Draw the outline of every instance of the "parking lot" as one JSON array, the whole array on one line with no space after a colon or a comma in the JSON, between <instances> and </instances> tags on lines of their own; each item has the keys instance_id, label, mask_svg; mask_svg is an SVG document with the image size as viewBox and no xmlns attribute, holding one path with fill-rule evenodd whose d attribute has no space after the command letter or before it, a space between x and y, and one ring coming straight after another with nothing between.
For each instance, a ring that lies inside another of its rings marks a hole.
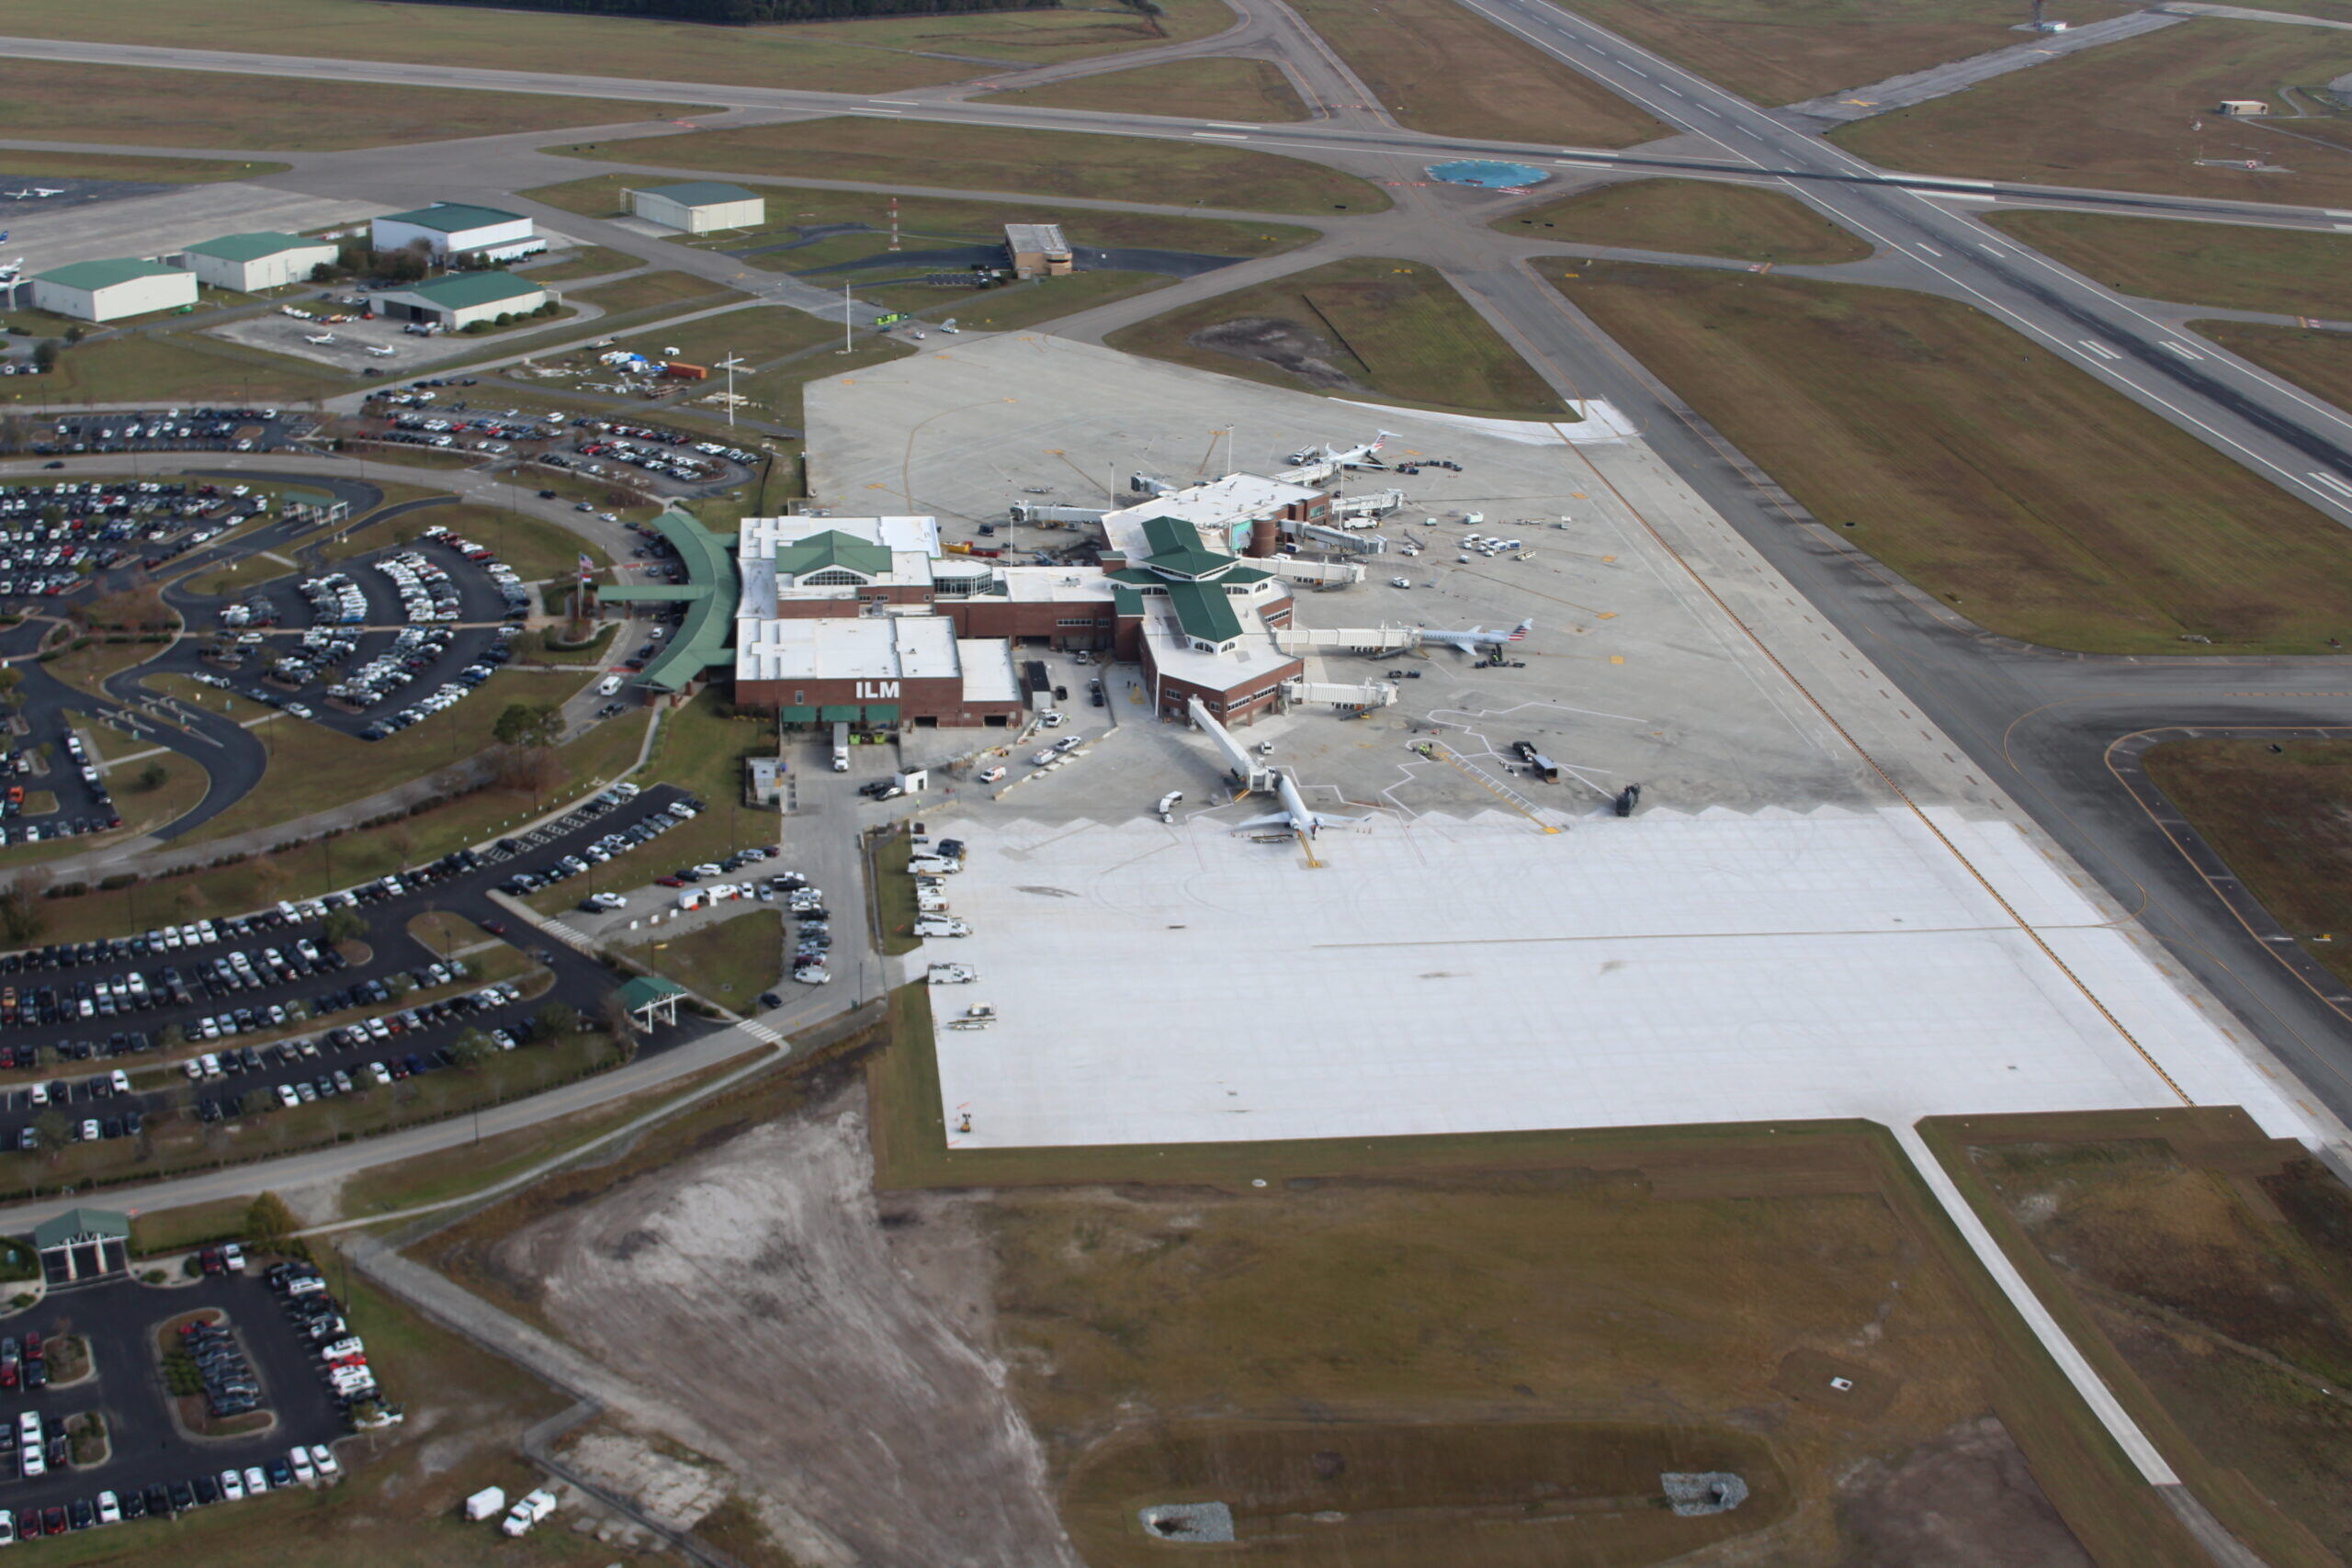
<instances>
[{"instance_id":1,"label":"parking lot","mask_svg":"<svg viewBox=\"0 0 2352 1568\"><path fill-rule=\"evenodd\" d=\"M206 406L62 414L33 440L31 452L45 457L171 452L265 452L292 447L318 423L308 414L274 408Z\"/></svg>"},{"instance_id":2,"label":"parking lot","mask_svg":"<svg viewBox=\"0 0 2352 1568\"><path fill-rule=\"evenodd\" d=\"M231 600L207 600L179 592L171 597L197 624L212 623L215 637L184 643L151 667L178 671L206 683L356 738L379 741L466 698L511 660L511 643L530 609L530 591L484 544L438 528L412 544L385 547Z\"/></svg>"},{"instance_id":3,"label":"parking lot","mask_svg":"<svg viewBox=\"0 0 2352 1568\"><path fill-rule=\"evenodd\" d=\"M618 789L526 834L322 899L114 939L0 953L0 1163L40 1157L20 1150L51 1115L76 1139L88 1122L129 1138L134 1115L150 1130L158 1115L220 1121L351 1093L377 1093L391 1079L447 1069L455 1040L468 1030L505 1031L521 1049L535 1043L533 1014L555 998L589 1016L616 981L594 959L515 921L487 897L488 889L523 871L548 874L604 840L668 816L681 792L663 785L634 795ZM543 995L486 994L487 987L408 932L408 921L429 908L456 912L525 951L554 977ZM363 917L368 957L343 964L324 937L324 919L336 908ZM684 1019L640 1044L650 1053L698 1037L709 1026ZM113 1076L119 1069L132 1079L127 1095Z\"/></svg>"},{"instance_id":4,"label":"parking lot","mask_svg":"<svg viewBox=\"0 0 2352 1568\"><path fill-rule=\"evenodd\" d=\"M121 1277L53 1292L40 1306L6 1321L6 1345L35 1332L51 1342L62 1334L80 1337L89 1347L91 1373L79 1382L36 1390L0 1389L0 1439L13 1445L0 1455L0 1506L12 1514L17 1536L30 1536L30 1521L54 1508L67 1529L84 1507L94 1524L100 1515L99 1494L113 1493L115 1508L123 1517L168 1511L223 1498L221 1473L234 1468L243 1494L248 1467L259 1468L268 1487L279 1484L272 1472L283 1467L287 1485L302 1483L290 1463L290 1450L300 1444L317 1476L310 1445L330 1445L348 1431L348 1421L327 1385L318 1351L289 1318L279 1296L251 1272L207 1276L190 1283L155 1288ZM214 1438L191 1436L175 1416L156 1334L174 1319L208 1309L224 1314L271 1420L266 1429ZM45 1444L62 1434L68 1418L88 1412L103 1414L110 1443L106 1458L91 1465L48 1464L40 1476L27 1476L19 1438L25 1414L38 1414Z\"/></svg>"}]
</instances>

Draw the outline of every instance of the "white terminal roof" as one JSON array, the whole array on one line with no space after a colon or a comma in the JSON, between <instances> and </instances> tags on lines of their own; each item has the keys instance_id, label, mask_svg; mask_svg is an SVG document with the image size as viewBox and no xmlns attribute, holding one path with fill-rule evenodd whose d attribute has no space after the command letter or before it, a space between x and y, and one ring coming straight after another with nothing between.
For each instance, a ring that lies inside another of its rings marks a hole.
<instances>
[{"instance_id":1,"label":"white terminal roof","mask_svg":"<svg viewBox=\"0 0 2352 1568\"><path fill-rule=\"evenodd\" d=\"M958 638L955 648L963 670L963 694L966 702L1019 702L1022 695L1010 642L1001 638Z\"/></svg>"},{"instance_id":2,"label":"white terminal roof","mask_svg":"<svg viewBox=\"0 0 2352 1568\"><path fill-rule=\"evenodd\" d=\"M1233 524L1270 516L1285 506L1310 501L1326 492L1313 488L1258 475L1238 473L1158 496L1140 504L1107 513L1102 521L1110 548L1124 552L1131 562L1138 562L1150 552L1141 532L1143 524L1156 517L1170 517L1204 527L1208 548L1230 555L1227 535Z\"/></svg>"},{"instance_id":3,"label":"white terminal roof","mask_svg":"<svg viewBox=\"0 0 2352 1568\"><path fill-rule=\"evenodd\" d=\"M1300 663L1297 656L1280 651L1272 633L1253 621L1245 621L1243 633L1226 652L1213 653L1194 648L1162 599L1147 598L1142 631L1156 667L1166 675L1207 688L1232 693L1270 682Z\"/></svg>"},{"instance_id":4,"label":"white terminal roof","mask_svg":"<svg viewBox=\"0 0 2352 1568\"><path fill-rule=\"evenodd\" d=\"M883 616L738 621L736 673L738 681L820 681L848 679L928 679L957 676L961 669L953 623L944 615Z\"/></svg>"},{"instance_id":5,"label":"white terminal roof","mask_svg":"<svg viewBox=\"0 0 2352 1568\"><path fill-rule=\"evenodd\" d=\"M739 558L748 560L756 557L772 558L780 548L824 532L840 532L898 551L936 556L941 550L939 525L933 516L891 516L858 517L786 515L743 519L739 533Z\"/></svg>"},{"instance_id":6,"label":"white terminal roof","mask_svg":"<svg viewBox=\"0 0 2352 1568\"><path fill-rule=\"evenodd\" d=\"M1095 567L1056 567L1000 568L994 574L1007 599L1013 603L1100 602L1113 597L1115 586L1102 569Z\"/></svg>"}]
</instances>

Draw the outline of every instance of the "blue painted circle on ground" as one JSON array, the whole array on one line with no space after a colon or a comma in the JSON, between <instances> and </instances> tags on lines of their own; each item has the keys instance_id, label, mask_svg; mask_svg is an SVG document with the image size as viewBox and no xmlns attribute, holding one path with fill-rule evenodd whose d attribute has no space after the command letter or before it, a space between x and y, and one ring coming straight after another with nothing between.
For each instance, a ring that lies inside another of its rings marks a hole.
<instances>
[{"instance_id":1,"label":"blue painted circle on ground","mask_svg":"<svg viewBox=\"0 0 2352 1568\"><path fill-rule=\"evenodd\" d=\"M1464 160L1430 166L1426 172L1436 180L1484 188L1512 188L1534 185L1549 177L1546 171L1528 164L1492 160Z\"/></svg>"}]
</instances>

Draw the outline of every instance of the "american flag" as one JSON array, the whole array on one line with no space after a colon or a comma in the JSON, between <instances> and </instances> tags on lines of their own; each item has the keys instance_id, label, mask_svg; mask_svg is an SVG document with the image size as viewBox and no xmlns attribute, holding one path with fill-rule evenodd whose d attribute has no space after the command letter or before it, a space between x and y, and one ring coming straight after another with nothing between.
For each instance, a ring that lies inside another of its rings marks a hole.
<instances>
[{"instance_id":1,"label":"american flag","mask_svg":"<svg viewBox=\"0 0 2352 1568\"><path fill-rule=\"evenodd\" d=\"M578 555L578 581L584 585L593 580L596 568L593 558L584 552Z\"/></svg>"}]
</instances>

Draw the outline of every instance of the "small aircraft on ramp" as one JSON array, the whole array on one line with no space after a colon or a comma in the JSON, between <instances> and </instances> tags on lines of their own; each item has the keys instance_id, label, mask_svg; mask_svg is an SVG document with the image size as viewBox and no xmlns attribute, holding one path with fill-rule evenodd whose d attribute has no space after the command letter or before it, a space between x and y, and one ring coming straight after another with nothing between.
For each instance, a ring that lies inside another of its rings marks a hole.
<instances>
[{"instance_id":1,"label":"small aircraft on ramp","mask_svg":"<svg viewBox=\"0 0 2352 1568\"><path fill-rule=\"evenodd\" d=\"M1239 828L1282 826L1312 839L1322 826L1353 825L1359 818L1343 816L1318 814L1307 807L1290 773L1278 772L1275 775L1276 792L1283 808L1280 811L1236 824Z\"/></svg>"},{"instance_id":2,"label":"small aircraft on ramp","mask_svg":"<svg viewBox=\"0 0 2352 1568\"><path fill-rule=\"evenodd\" d=\"M390 357L397 352L394 347L387 345L368 345L365 352L371 355L380 357Z\"/></svg>"},{"instance_id":3,"label":"small aircraft on ramp","mask_svg":"<svg viewBox=\"0 0 2352 1568\"><path fill-rule=\"evenodd\" d=\"M322 334L304 334L307 342L314 345L332 345L337 341L334 333L329 333Z\"/></svg>"},{"instance_id":4,"label":"small aircraft on ramp","mask_svg":"<svg viewBox=\"0 0 2352 1568\"><path fill-rule=\"evenodd\" d=\"M1328 462L1341 468L1385 468L1386 463L1377 456L1386 441L1394 433L1379 430L1372 442L1345 449L1336 448L1327 445L1308 448L1290 455L1285 461L1292 466Z\"/></svg>"},{"instance_id":5,"label":"small aircraft on ramp","mask_svg":"<svg viewBox=\"0 0 2352 1568\"><path fill-rule=\"evenodd\" d=\"M1533 626L1532 619L1526 619L1511 628L1488 630L1480 626L1465 631L1445 631L1419 627L1418 634L1420 643L1447 646L1463 652L1476 655L1487 649L1498 649L1507 644L1521 641Z\"/></svg>"},{"instance_id":6,"label":"small aircraft on ramp","mask_svg":"<svg viewBox=\"0 0 2352 1568\"><path fill-rule=\"evenodd\" d=\"M18 257L0 265L0 284L13 283L20 277L26 258Z\"/></svg>"},{"instance_id":7,"label":"small aircraft on ramp","mask_svg":"<svg viewBox=\"0 0 2352 1568\"><path fill-rule=\"evenodd\" d=\"M30 198L37 199L64 194L64 187L29 187L6 193L12 199L20 200Z\"/></svg>"}]
</instances>

